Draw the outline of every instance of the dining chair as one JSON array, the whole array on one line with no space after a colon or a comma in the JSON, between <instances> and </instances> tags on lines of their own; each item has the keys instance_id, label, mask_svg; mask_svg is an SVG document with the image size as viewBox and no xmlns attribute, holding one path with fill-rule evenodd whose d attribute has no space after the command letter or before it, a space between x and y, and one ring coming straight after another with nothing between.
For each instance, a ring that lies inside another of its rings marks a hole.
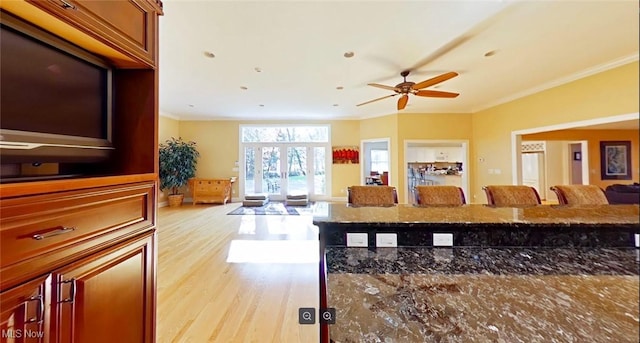
<instances>
[{"instance_id":1,"label":"dining chair","mask_svg":"<svg viewBox=\"0 0 640 343\"><path fill-rule=\"evenodd\" d=\"M415 187L416 202L420 205L445 205L458 206L466 204L464 192L459 186L443 185L430 186L424 185L420 185Z\"/></svg>"},{"instance_id":2,"label":"dining chair","mask_svg":"<svg viewBox=\"0 0 640 343\"><path fill-rule=\"evenodd\" d=\"M603 190L599 187L595 185L555 185L550 188L556 195L560 205L589 205L610 204Z\"/></svg>"},{"instance_id":3,"label":"dining chair","mask_svg":"<svg viewBox=\"0 0 640 343\"><path fill-rule=\"evenodd\" d=\"M395 187L389 186L352 186L348 188L348 202L349 204L365 206L386 206L393 205L398 203L397 193Z\"/></svg>"},{"instance_id":4,"label":"dining chair","mask_svg":"<svg viewBox=\"0 0 640 343\"><path fill-rule=\"evenodd\" d=\"M532 187L523 185L490 185L482 187L486 195L488 204L491 205L501 207L532 205L537 205L541 204L541 199L536 189Z\"/></svg>"}]
</instances>

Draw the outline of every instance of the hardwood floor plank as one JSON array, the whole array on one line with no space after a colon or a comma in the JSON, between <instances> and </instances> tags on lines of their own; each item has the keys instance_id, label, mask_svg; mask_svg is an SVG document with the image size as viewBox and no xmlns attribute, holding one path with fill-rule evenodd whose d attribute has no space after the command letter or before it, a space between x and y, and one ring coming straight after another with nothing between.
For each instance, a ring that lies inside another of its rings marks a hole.
<instances>
[{"instance_id":1,"label":"hardwood floor plank","mask_svg":"<svg viewBox=\"0 0 640 343\"><path fill-rule=\"evenodd\" d=\"M158 223L158 283L157 342L319 342L318 325L298 325L298 307L317 307L319 302L317 263L297 263L304 259L285 252L290 248L297 254L301 246L308 253L308 247L317 244L317 230L311 225L311 216L254 216L226 215L240 205L234 203L225 205L187 205L177 208L160 208ZM236 255L248 258L248 262L234 263L226 262L233 243ZM268 263L251 259L260 254L283 260L277 263Z\"/></svg>"}]
</instances>

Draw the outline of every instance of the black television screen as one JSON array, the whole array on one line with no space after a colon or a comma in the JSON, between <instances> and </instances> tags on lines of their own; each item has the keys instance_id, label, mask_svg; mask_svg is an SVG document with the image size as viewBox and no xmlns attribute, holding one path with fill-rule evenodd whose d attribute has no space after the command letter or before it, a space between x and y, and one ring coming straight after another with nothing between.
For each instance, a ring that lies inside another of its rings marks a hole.
<instances>
[{"instance_id":1,"label":"black television screen","mask_svg":"<svg viewBox=\"0 0 640 343\"><path fill-rule=\"evenodd\" d=\"M12 163L56 162L65 163L90 163L107 160L113 149L111 141L112 79L112 67L98 56L6 13L0 10L0 158L3 164Z\"/></svg>"},{"instance_id":2,"label":"black television screen","mask_svg":"<svg viewBox=\"0 0 640 343\"><path fill-rule=\"evenodd\" d=\"M3 26L0 39L0 51L2 128L6 129L106 139L107 135L107 69L80 59L67 53Z\"/></svg>"}]
</instances>

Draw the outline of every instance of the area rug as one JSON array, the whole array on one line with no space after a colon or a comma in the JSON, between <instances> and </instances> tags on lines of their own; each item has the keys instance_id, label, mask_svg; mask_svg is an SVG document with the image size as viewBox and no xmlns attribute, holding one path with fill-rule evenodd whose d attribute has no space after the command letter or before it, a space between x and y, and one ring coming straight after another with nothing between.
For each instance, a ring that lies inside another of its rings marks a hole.
<instances>
[{"instance_id":1,"label":"area rug","mask_svg":"<svg viewBox=\"0 0 640 343\"><path fill-rule=\"evenodd\" d=\"M306 213L312 205L312 203L306 206L287 206L282 202L274 202L272 201L263 206L257 207L244 207L242 206L228 213L228 215L300 215L301 212Z\"/></svg>"}]
</instances>

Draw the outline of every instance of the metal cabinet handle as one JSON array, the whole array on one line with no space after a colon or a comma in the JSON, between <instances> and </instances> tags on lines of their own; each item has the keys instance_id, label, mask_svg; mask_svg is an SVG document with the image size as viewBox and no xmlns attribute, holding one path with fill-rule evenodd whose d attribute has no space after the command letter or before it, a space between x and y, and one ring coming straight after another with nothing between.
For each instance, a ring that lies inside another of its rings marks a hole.
<instances>
[{"instance_id":1,"label":"metal cabinet handle","mask_svg":"<svg viewBox=\"0 0 640 343\"><path fill-rule=\"evenodd\" d=\"M62 7L65 9L70 9L75 10L77 9L76 6L64 0L60 0L62 3Z\"/></svg>"},{"instance_id":2,"label":"metal cabinet handle","mask_svg":"<svg viewBox=\"0 0 640 343\"><path fill-rule=\"evenodd\" d=\"M34 301L38 301L38 307L36 316L27 320L25 323L40 323L44 321L44 299L42 295L37 295L31 297L26 300L27 305L28 307L28 303Z\"/></svg>"},{"instance_id":3,"label":"metal cabinet handle","mask_svg":"<svg viewBox=\"0 0 640 343\"><path fill-rule=\"evenodd\" d=\"M35 234L31 237L36 240L40 240L54 236L55 236L68 233L73 231L77 228L73 227L62 227L59 229L55 230L41 234Z\"/></svg>"},{"instance_id":4,"label":"metal cabinet handle","mask_svg":"<svg viewBox=\"0 0 640 343\"><path fill-rule=\"evenodd\" d=\"M71 278L71 279L61 281L61 283L70 283L70 288L71 286L70 293L70 294L68 298L61 300L61 302L66 303L72 303L75 301L76 289L76 280L75 278Z\"/></svg>"}]
</instances>

